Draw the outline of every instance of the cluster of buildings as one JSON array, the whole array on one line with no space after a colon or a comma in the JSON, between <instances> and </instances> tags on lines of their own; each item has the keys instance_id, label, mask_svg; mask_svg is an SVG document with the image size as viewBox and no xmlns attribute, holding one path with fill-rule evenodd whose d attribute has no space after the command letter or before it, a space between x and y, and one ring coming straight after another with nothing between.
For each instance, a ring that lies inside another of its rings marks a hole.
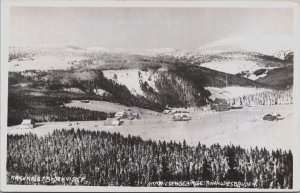
<instances>
[{"instance_id":1,"label":"cluster of buildings","mask_svg":"<svg viewBox=\"0 0 300 193\"><path fill-rule=\"evenodd\" d=\"M124 121L125 119L128 120L140 119L141 117L139 113L131 111L131 110L127 111L121 111L116 113L113 118L108 118L106 119L104 124L107 125L115 126L119 126L124 124Z\"/></svg>"},{"instance_id":2,"label":"cluster of buildings","mask_svg":"<svg viewBox=\"0 0 300 193\"><path fill-rule=\"evenodd\" d=\"M174 109L166 109L168 110L164 110L163 113L166 114L173 115L173 121L188 121L192 119L191 115L190 117L190 112L186 110Z\"/></svg>"},{"instance_id":3,"label":"cluster of buildings","mask_svg":"<svg viewBox=\"0 0 300 193\"><path fill-rule=\"evenodd\" d=\"M129 120L140 119L141 117L139 113L135 112L130 109L126 110L120 111L115 114L113 118L107 118L104 123L105 125L118 126L122 125L124 124L124 120ZM215 100L211 102L209 106L202 107L203 112L204 111L211 110L219 111L219 112L223 111L227 111L231 109L238 109L242 107L238 106L230 105L225 99L221 99L217 98ZM163 114L166 114L173 115L173 121L188 121L192 119L190 112L193 108L186 110L178 108L176 109L167 109L163 111ZM25 129L32 129L34 128L34 124L31 119L24 119L22 123L20 124L18 128ZM89 103L89 101L87 100L81 100L81 102L85 103Z\"/></svg>"},{"instance_id":4,"label":"cluster of buildings","mask_svg":"<svg viewBox=\"0 0 300 193\"><path fill-rule=\"evenodd\" d=\"M220 111L226 111L230 110L231 107L230 106L228 102L224 99L221 99L217 98L210 104L211 110Z\"/></svg>"},{"instance_id":5,"label":"cluster of buildings","mask_svg":"<svg viewBox=\"0 0 300 193\"><path fill-rule=\"evenodd\" d=\"M224 111L228 111L231 109L240 109L243 107L239 105L230 105L228 101L226 99L216 98L207 106L205 106L201 107L201 110L204 111L211 111L209 110L220 112ZM184 110L173 108L175 109L171 109L171 108L163 111L163 114L173 115L173 121L188 121L192 119L192 118L190 115L191 109Z\"/></svg>"}]
</instances>

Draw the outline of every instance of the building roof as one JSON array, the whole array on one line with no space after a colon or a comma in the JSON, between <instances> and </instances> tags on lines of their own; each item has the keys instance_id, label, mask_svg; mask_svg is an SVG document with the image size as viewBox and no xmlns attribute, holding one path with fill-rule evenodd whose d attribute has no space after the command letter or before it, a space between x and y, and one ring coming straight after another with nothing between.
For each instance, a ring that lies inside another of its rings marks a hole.
<instances>
[{"instance_id":1,"label":"building roof","mask_svg":"<svg viewBox=\"0 0 300 193\"><path fill-rule=\"evenodd\" d=\"M32 124L31 119L23 119L22 123L20 124Z\"/></svg>"}]
</instances>

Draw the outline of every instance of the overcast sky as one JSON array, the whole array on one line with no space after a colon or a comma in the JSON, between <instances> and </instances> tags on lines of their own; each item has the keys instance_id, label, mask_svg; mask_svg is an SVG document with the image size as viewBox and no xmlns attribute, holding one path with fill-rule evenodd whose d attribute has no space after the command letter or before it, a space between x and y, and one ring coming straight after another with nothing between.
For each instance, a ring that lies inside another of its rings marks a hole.
<instances>
[{"instance_id":1,"label":"overcast sky","mask_svg":"<svg viewBox=\"0 0 300 193\"><path fill-rule=\"evenodd\" d=\"M111 48L136 49L166 48L185 49L194 49L210 42L233 36L247 35L272 34L292 35L293 31L293 17L292 10L288 9L242 8L49 8L27 7L15 7L11 9L11 45L15 46L22 45L49 44L61 44L85 47L97 46Z\"/></svg>"}]
</instances>

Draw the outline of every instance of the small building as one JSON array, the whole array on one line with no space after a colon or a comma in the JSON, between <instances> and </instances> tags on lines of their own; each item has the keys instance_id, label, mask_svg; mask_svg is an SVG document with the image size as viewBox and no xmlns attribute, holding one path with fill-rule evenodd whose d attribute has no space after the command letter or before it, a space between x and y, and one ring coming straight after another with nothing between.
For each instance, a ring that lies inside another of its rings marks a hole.
<instances>
[{"instance_id":1,"label":"small building","mask_svg":"<svg viewBox=\"0 0 300 193\"><path fill-rule=\"evenodd\" d=\"M276 119L276 121L281 120L284 118L277 112L272 112L274 113L269 114L271 113L266 114L263 116L263 120L271 121L275 121Z\"/></svg>"},{"instance_id":2,"label":"small building","mask_svg":"<svg viewBox=\"0 0 300 193\"><path fill-rule=\"evenodd\" d=\"M178 113L178 110L177 109L171 109L170 115L171 114L172 114L175 115L173 114Z\"/></svg>"},{"instance_id":3,"label":"small building","mask_svg":"<svg viewBox=\"0 0 300 193\"><path fill-rule=\"evenodd\" d=\"M127 119L131 120L136 119L140 119L140 114L136 112L129 112L127 116Z\"/></svg>"},{"instance_id":4,"label":"small building","mask_svg":"<svg viewBox=\"0 0 300 193\"><path fill-rule=\"evenodd\" d=\"M229 107L232 109L242 109L243 108L242 105L234 104L233 104Z\"/></svg>"},{"instance_id":5,"label":"small building","mask_svg":"<svg viewBox=\"0 0 300 193\"><path fill-rule=\"evenodd\" d=\"M119 119L129 119L127 120L139 119L141 118L139 113L137 112L133 112L131 109L129 112L125 111L121 111L116 113L115 114L114 118Z\"/></svg>"},{"instance_id":6,"label":"small building","mask_svg":"<svg viewBox=\"0 0 300 193\"><path fill-rule=\"evenodd\" d=\"M91 101L87 100L81 100L82 103L89 103Z\"/></svg>"},{"instance_id":7,"label":"small building","mask_svg":"<svg viewBox=\"0 0 300 193\"><path fill-rule=\"evenodd\" d=\"M267 114L263 116L263 120L271 121L275 121L276 120L277 121L278 120L277 116L275 116L271 114Z\"/></svg>"},{"instance_id":8,"label":"small building","mask_svg":"<svg viewBox=\"0 0 300 193\"><path fill-rule=\"evenodd\" d=\"M196 109L194 108L169 108L171 109L167 109L163 111L163 114L169 114L173 115L177 113L186 113L195 112Z\"/></svg>"},{"instance_id":9,"label":"small building","mask_svg":"<svg viewBox=\"0 0 300 193\"><path fill-rule=\"evenodd\" d=\"M211 106L207 105L206 106L202 106L201 109L201 110L207 112L205 111L210 111L211 110Z\"/></svg>"},{"instance_id":10,"label":"small building","mask_svg":"<svg viewBox=\"0 0 300 193\"><path fill-rule=\"evenodd\" d=\"M34 127L34 122L30 119L24 119L20 125L17 127L20 129L33 129Z\"/></svg>"},{"instance_id":11,"label":"small building","mask_svg":"<svg viewBox=\"0 0 300 193\"><path fill-rule=\"evenodd\" d=\"M220 111L226 111L230 110L230 106L228 102L224 99L216 98L211 104L211 110Z\"/></svg>"},{"instance_id":12,"label":"small building","mask_svg":"<svg viewBox=\"0 0 300 193\"><path fill-rule=\"evenodd\" d=\"M171 112L172 111L167 109L163 111L163 114L170 114Z\"/></svg>"},{"instance_id":13,"label":"small building","mask_svg":"<svg viewBox=\"0 0 300 193\"><path fill-rule=\"evenodd\" d=\"M187 113L175 113L173 116L173 121L188 121L192 119L192 117Z\"/></svg>"},{"instance_id":14,"label":"small building","mask_svg":"<svg viewBox=\"0 0 300 193\"><path fill-rule=\"evenodd\" d=\"M120 119L114 118L107 118L104 123L104 125L111 126L120 126L124 124L124 121Z\"/></svg>"},{"instance_id":15,"label":"small building","mask_svg":"<svg viewBox=\"0 0 300 193\"><path fill-rule=\"evenodd\" d=\"M126 118L127 117L127 113L125 111L121 111L119 112L118 112L115 114L115 118L120 118L118 119L122 118Z\"/></svg>"}]
</instances>

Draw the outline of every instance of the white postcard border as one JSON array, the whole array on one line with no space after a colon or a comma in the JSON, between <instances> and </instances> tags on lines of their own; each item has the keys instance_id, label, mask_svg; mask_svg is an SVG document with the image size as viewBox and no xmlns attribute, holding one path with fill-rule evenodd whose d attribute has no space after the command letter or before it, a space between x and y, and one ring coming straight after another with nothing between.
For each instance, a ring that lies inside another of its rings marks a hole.
<instances>
[{"instance_id":1,"label":"white postcard border","mask_svg":"<svg viewBox=\"0 0 300 193\"><path fill-rule=\"evenodd\" d=\"M6 185L6 159L7 137L7 114L8 80L8 62L9 28L9 10L11 6L22 6L65 7L200 7L245 8L290 8L294 10L294 31L295 38L294 61L294 133L293 137L294 147L292 148L293 158L293 189L288 190L276 189L259 189L260 192L279 192L286 191L288 192L300 190L300 176L300 145L299 141L300 137L300 120L295 117L300 117L300 113L299 109L300 105L300 83L300 65L300 3L289 1L215 1L152 1L148 0L144 1L111 1L107 0L101 1L81 0L62 0L58 1L52 0L2 0L1 3L1 85L1 131L1 169L0 173L1 181L1 191L17 192L21 191L40 192L68 192L72 191L81 192L97 192L101 191L110 192L126 192L130 191L134 192L167 191L178 192L183 191L194 192L198 191L215 192L242 192L257 191L258 189L218 188L177 188L165 187L161 188L155 187L115 187L107 186L103 187L83 186L72 186L20 185Z\"/></svg>"}]
</instances>

